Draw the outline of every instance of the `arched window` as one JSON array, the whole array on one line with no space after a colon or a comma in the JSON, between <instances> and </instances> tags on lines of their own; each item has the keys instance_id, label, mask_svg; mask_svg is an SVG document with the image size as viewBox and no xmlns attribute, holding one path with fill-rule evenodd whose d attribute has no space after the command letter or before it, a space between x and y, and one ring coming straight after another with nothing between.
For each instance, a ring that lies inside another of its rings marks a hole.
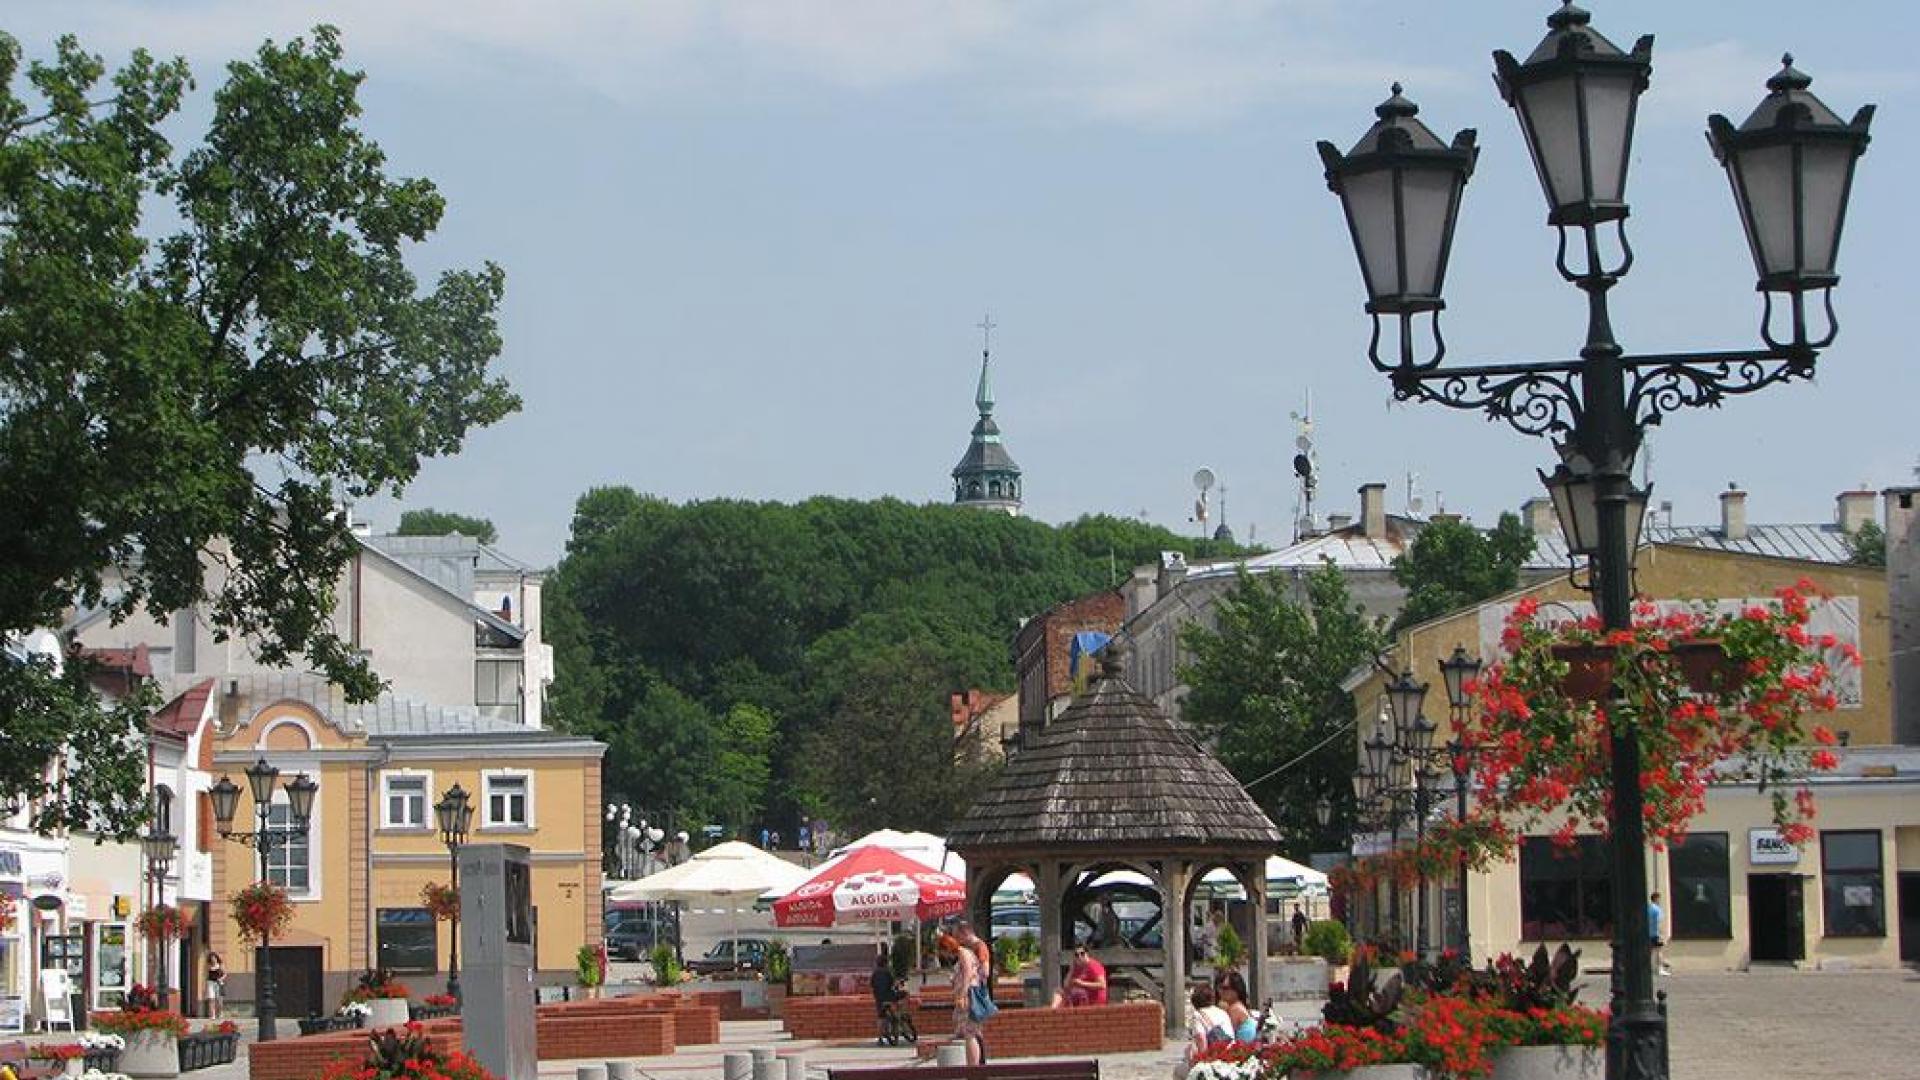
<instances>
[{"instance_id":1,"label":"arched window","mask_svg":"<svg viewBox=\"0 0 1920 1080\"><path fill-rule=\"evenodd\" d=\"M981 483L977 480L973 480L968 483L968 497L977 499L981 496Z\"/></svg>"},{"instance_id":2,"label":"arched window","mask_svg":"<svg viewBox=\"0 0 1920 1080\"><path fill-rule=\"evenodd\" d=\"M1000 480L990 480L989 487L990 497L995 498L1000 498L1002 493Z\"/></svg>"},{"instance_id":3,"label":"arched window","mask_svg":"<svg viewBox=\"0 0 1920 1080\"><path fill-rule=\"evenodd\" d=\"M166 784L155 785L153 792L153 826L157 832L169 834L173 832L172 810L174 794Z\"/></svg>"}]
</instances>

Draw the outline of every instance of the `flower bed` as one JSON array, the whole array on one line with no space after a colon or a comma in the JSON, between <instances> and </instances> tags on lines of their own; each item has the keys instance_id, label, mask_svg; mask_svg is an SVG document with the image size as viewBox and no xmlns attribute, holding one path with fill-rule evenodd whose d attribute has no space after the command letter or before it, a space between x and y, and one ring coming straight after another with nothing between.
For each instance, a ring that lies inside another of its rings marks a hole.
<instances>
[{"instance_id":1,"label":"flower bed","mask_svg":"<svg viewBox=\"0 0 1920 1080\"><path fill-rule=\"evenodd\" d=\"M210 1030L184 1036L179 1041L180 1068L183 1072L232 1062L236 1058L239 1039L237 1030L230 1032Z\"/></svg>"}]
</instances>

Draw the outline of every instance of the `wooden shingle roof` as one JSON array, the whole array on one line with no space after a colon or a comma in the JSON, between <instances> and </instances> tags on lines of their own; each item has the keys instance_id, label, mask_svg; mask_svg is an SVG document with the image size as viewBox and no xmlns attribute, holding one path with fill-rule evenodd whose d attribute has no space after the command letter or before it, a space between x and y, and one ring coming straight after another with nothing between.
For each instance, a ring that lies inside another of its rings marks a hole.
<instances>
[{"instance_id":1,"label":"wooden shingle roof","mask_svg":"<svg viewBox=\"0 0 1920 1080\"><path fill-rule=\"evenodd\" d=\"M1122 678L1117 646L1109 645L1102 653L1103 673L1089 690L1010 759L996 782L978 797L949 833L949 847L964 854L982 850L1085 851L1107 848L1132 852L1209 850L1269 854L1279 849L1282 835L1223 765L1198 744L1187 728L1168 717Z\"/></svg>"}]
</instances>

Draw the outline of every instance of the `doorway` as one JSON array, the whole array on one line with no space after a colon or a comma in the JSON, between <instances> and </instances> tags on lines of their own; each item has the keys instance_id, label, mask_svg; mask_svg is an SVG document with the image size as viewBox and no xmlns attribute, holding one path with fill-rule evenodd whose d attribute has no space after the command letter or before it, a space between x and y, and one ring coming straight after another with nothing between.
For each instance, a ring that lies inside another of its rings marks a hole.
<instances>
[{"instance_id":1,"label":"doorway","mask_svg":"<svg viewBox=\"0 0 1920 1080\"><path fill-rule=\"evenodd\" d=\"M324 1006L322 999L323 950L319 947L297 947L275 946L272 951L274 997L277 1016L282 1018L297 1019L327 1014L333 1010ZM256 972L260 952L256 948Z\"/></svg>"},{"instance_id":2,"label":"doorway","mask_svg":"<svg viewBox=\"0 0 1920 1080\"><path fill-rule=\"evenodd\" d=\"M1799 875L1772 873L1748 875L1749 936L1751 959L1755 962L1793 962L1805 959L1803 879Z\"/></svg>"},{"instance_id":3,"label":"doorway","mask_svg":"<svg viewBox=\"0 0 1920 1080\"><path fill-rule=\"evenodd\" d=\"M1899 943L1900 957L1903 962L1920 962L1920 872L1902 872L1898 873L1898 905L1900 936Z\"/></svg>"}]
</instances>

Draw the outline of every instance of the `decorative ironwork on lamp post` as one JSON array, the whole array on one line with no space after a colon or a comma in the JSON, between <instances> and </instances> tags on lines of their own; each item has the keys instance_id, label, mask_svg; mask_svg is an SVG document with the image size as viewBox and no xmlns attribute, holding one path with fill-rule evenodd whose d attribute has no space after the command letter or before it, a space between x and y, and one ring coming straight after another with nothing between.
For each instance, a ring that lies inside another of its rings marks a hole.
<instances>
[{"instance_id":1,"label":"decorative ironwork on lamp post","mask_svg":"<svg viewBox=\"0 0 1920 1080\"><path fill-rule=\"evenodd\" d=\"M460 912L458 896L460 887L458 855L469 833L473 811L470 795L457 781L434 806L440 837L448 849L450 861L450 882L456 901L450 928L450 957L447 993L455 999L456 1005L460 1002L459 964Z\"/></svg>"},{"instance_id":2,"label":"decorative ironwork on lamp post","mask_svg":"<svg viewBox=\"0 0 1920 1080\"><path fill-rule=\"evenodd\" d=\"M1611 327L1607 296L1632 266L1625 187L1638 99L1651 77L1651 36L1624 51L1591 27L1589 14L1568 0L1548 19L1549 33L1523 62L1496 52L1496 82L1518 117L1558 235L1557 270L1589 299L1586 341L1577 359L1442 367L1446 347L1438 327L1444 277L1461 195L1478 156L1471 129L1443 145L1396 86L1374 124L1349 152L1319 143L1329 186L1341 200L1362 269L1373 327L1368 359L1389 378L1395 396L1485 412L1524 433L1554 438L1561 465L1548 480L1573 556L1588 556L1601 622L1611 630L1631 625L1633 540L1645 494L1633 488L1630 472L1646 427L1683 408L1720 405L1726 397L1813 375L1818 351L1832 342L1839 328L1832 304L1837 252L1857 160L1867 146L1873 105L1844 122L1808 91L1811 81L1788 62L1767 83L1767 95L1740 127L1719 116L1709 118L1708 142L1728 175L1764 299L1759 349L1633 355L1624 352ZM1614 1004L1608 1042L1608 1075L1638 1080L1667 1076L1666 1018L1654 990L1647 917L1639 746L1635 732L1615 730L1611 744L1614 929ZM1397 321L1397 355L1381 356L1381 319ZM1429 321L1432 347L1423 356L1412 328L1419 318ZM1787 326L1775 332L1775 295L1788 298ZM1808 294L1817 292L1825 325L1813 327Z\"/></svg>"},{"instance_id":3,"label":"decorative ironwork on lamp post","mask_svg":"<svg viewBox=\"0 0 1920 1080\"><path fill-rule=\"evenodd\" d=\"M259 881L268 883L272 851L307 836L318 785L303 772L283 785L289 810L287 826L279 828L269 827L274 786L280 772L262 757L244 771L254 803L256 831L239 833L231 828L242 789L224 774L209 790L218 833L222 838L255 849L258 857ZM273 1041L277 1038L270 928L263 926L256 970L255 1005L258 1030L257 1041Z\"/></svg>"},{"instance_id":4,"label":"decorative ironwork on lamp post","mask_svg":"<svg viewBox=\"0 0 1920 1080\"><path fill-rule=\"evenodd\" d=\"M1483 666L1479 659L1468 654L1462 646L1456 645L1451 655L1439 662L1449 707L1453 735L1444 748L1448 766L1454 781L1456 823L1465 823L1468 811L1468 796L1476 748L1466 734L1466 723L1472 704L1472 688ZM1461 957L1471 963L1470 919L1468 909L1468 870L1466 856L1463 850L1457 869L1456 894L1459 907L1456 946Z\"/></svg>"}]
</instances>

